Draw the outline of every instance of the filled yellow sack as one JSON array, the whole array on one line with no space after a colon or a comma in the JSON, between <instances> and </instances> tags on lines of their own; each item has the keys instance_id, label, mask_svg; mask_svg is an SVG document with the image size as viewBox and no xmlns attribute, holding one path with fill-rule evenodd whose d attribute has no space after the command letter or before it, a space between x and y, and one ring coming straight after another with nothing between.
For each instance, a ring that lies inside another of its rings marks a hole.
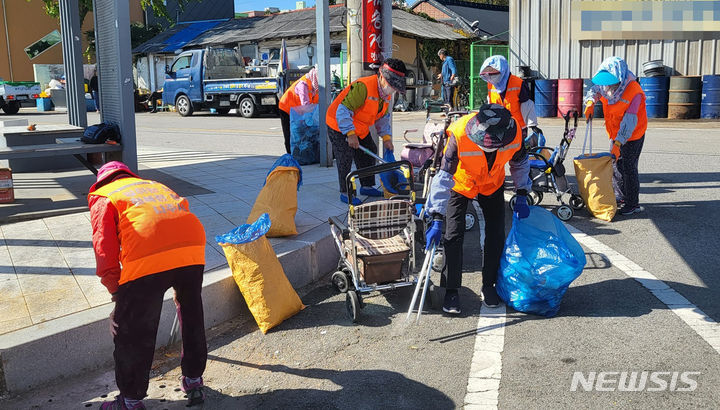
<instances>
[{"instance_id":1,"label":"filled yellow sack","mask_svg":"<svg viewBox=\"0 0 720 410\"><path fill-rule=\"evenodd\" d=\"M296 314L305 307L285 275L283 268L269 242L264 234L270 226L270 221L268 215L264 213L253 225L243 225L224 235L216 236L216 241L222 246L235 281L260 329L264 333Z\"/></svg>"},{"instance_id":2,"label":"filled yellow sack","mask_svg":"<svg viewBox=\"0 0 720 410\"><path fill-rule=\"evenodd\" d=\"M258 195L246 223L254 222L262 213L269 213L272 224L266 237L278 237L296 235L297 231L294 219L298 208L297 199L297 192L302 182L301 167L289 154L285 154L274 164L266 178L265 184Z\"/></svg>"},{"instance_id":3,"label":"filled yellow sack","mask_svg":"<svg viewBox=\"0 0 720 410\"><path fill-rule=\"evenodd\" d=\"M574 162L575 173L578 183L578 188L587 208L596 218L607 221L611 221L616 213L617 209L617 204L612 184L613 173L612 156L608 153L596 153L592 154L585 154L575 157Z\"/></svg>"}]
</instances>

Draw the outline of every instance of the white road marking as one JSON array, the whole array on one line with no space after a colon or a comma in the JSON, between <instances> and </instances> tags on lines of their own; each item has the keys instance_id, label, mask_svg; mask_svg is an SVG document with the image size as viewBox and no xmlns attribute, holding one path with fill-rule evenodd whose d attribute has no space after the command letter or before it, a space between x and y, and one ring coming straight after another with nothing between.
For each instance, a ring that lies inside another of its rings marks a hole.
<instances>
[{"instance_id":1,"label":"white road marking","mask_svg":"<svg viewBox=\"0 0 720 410\"><path fill-rule=\"evenodd\" d=\"M473 356L464 404L464 409L497 409L501 373L502 369L502 359L501 355L504 348L504 342L506 315L505 305L495 308L489 308L483 305L479 317Z\"/></svg>"},{"instance_id":2,"label":"white road marking","mask_svg":"<svg viewBox=\"0 0 720 410\"><path fill-rule=\"evenodd\" d=\"M498 409L499 391L502 370L502 353L504 349L504 342L506 315L505 305L495 308L487 308L482 305L477 327L476 338L464 404L466 410L494 410ZM591 251L607 258L611 264L642 285L662 302L715 350L720 354L720 324L711 318L699 308L658 278L615 250L567 223L565 225L575 238L580 243Z\"/></svg>"},{"instance_id":3,"label":"white road marking","mask_svg":"<svg viewBox=\"0 0 720 410\"><path fill-rule=\"evenodd\" d=\"M711 318L695 305L654 275L613 249L594 238L567 224L568 229L579 242L593 252L603 255L616 267L645 287L702 338L715 350L720 354L720 324Z\"/></svg>"}]
</instances>

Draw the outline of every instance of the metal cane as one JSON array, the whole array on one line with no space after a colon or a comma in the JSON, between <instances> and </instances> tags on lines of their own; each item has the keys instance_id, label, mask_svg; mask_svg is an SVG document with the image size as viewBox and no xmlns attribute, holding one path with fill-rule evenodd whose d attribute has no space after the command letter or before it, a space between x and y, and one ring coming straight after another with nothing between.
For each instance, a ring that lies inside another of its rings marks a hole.
<instances>
[{"instance_id":1,"label":"metal cane","mask_svg":"<svg viewBox=\"0 0 720 410\"><path fill-rule=\"evenodd\" d=\"M414 307L422 285L423 290L415 322L418 324L426 296L430 275L432 268L432 264L436 251L437 245L433 244L430 252L426 252L425 259L418 277L416 286L410 306L406 316L406 321L410 319Z\"/></svg>"}]
</instances>

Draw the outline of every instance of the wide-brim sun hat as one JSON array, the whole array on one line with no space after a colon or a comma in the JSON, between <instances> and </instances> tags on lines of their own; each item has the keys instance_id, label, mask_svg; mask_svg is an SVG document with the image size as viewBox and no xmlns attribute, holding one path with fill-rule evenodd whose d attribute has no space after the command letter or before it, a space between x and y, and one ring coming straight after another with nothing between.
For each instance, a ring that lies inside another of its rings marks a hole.
<instances>
[{"instance_id":1,"label":"wide-brim sun hat","mask_svg":"<svg viewBox=\"0 0 720 410\"><path fill-rule=\"evenodd\" d=\"M605 70L601 70L592 78L592 82L596 85L605 86L613 85L619 83L620 81L616 76Z\"/></svg>"},{"instance_id":2,"label":"wide-brim sun hat","mask_svg":"<svg viewBox=\"0 0 720 410\"><path fill-rule=\"evenodd\" d=\"M380 73L383 77L393 89L402 94L405 94L406 90L406 84L405 73L395 70L386 64L382 64L379 70Z\"/></svg>"},{"instance_id":3,"label":"wide-brim sun hat","mask_svg":"<svg viewBox=\"0 0 720 410\"><path fill-rule=\"evenodd\" d=\"M468 137L480 147L490 149L496 149L504 147L508 145L515 139L517 132L517 125L510 112L504 106L497 104L486 104L480 108L478 113L473 118L469 120L466 129Z\"/></svg>"},{"instance_id":4,"label":"wide-brim sun hat","mask_svg":"<svg viewBox=\"0 0 720 410\"><path fill-rule=\"evenodd\" d=\"M97 175L96 182L91 188L91 192L98 185L120 173L126 173L134 177L139 178L137 174L131 171L127 165L121 162L117 161L112 161L105 164L99 169Z\"/></svg>"}]
</instances>

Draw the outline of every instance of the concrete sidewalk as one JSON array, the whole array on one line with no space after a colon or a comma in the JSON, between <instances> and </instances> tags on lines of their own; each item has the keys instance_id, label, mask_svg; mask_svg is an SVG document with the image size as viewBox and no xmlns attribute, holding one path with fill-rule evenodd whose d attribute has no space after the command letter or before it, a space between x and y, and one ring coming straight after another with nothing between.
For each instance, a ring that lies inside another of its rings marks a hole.
<instances>
[{"instance_id":1,"label":"concrete sidewalk","mask_svg":"<svg viewBox=\"0 0 720 410\"><path fill-rule=\"evenodd\" d=\"M104 330L111 307L109 294L96 276L89 215L86 203L87 190L94 181L94 176L86 171L14 174L16 204L0 205L0 349L0 391L19 391L37 386L61 375L77 374L104 365L111 356L112 342ZM276 157L227 155L215 153L180 151L141 150L139 157L140 176L161 181L189 200L191 209L201 220L206 230L207 241L204 290L206 326L210 327L247 311L232 278L221 248L213 238L245 223L254 202ZM303 185L298 193L297 236L270 239L290 281L297 288L317 280L335 268L339 257L326 224L328 217L343 214L348 208L338 200L336 169L313 165L303 167ZM169 291L158 337L159 346L170 340L174 309Z\"/></svg>"}]
</instances>

